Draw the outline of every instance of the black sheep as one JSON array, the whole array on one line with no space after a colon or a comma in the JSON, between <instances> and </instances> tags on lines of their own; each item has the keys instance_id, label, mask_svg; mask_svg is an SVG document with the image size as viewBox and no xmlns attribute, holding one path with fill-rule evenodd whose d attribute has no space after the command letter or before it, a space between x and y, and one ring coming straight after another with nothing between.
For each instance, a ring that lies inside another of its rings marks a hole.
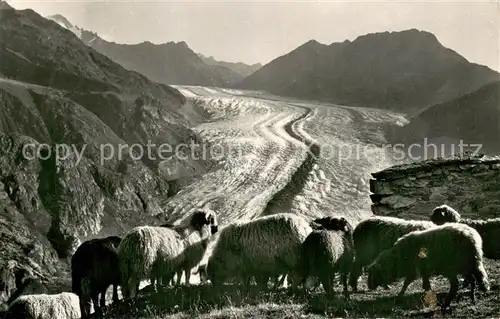
<instances>
[{"instance_id":1,"label":"black sheep","mask_svg":"<svg viewBox=\"0 0 500 319\"><path fill-rule=\"evenodd\" d=\"M349 297L347 282L348 276L352 267L354 256L354 251L352 235L353 228L349 222L343 217L328 217L321 219L316 219L315 222L323 226L323 230L314 230L305 240L303 244L302 269L302 280L307 290L307 278L319 278L327 294L333 294L333 283L336 273L339 272L341 276L341 281L344 288L344 295L347 300Z\"/></svg>"},{"instance_id":2,"label":"black sheep","mask_svg":"<svg viewBox=\"0 0 500 319\"><path fill-rule=\"evenodd\" d=\"M90 314L90 304L93 302L95 312L98 316L102 314L102 309L105 305L105 297L107 288L113 284L113 302L118 302L118 294L117 289L120 282L120 276L117 249L122 239L117 236L110 236L105 238L92 239L81 244L77 249L71 260L72 282L72 291L80 297L80 305L82 318L89 318ZM100 294L100 304L97 302Z\"/></svg>"}]
</instances>

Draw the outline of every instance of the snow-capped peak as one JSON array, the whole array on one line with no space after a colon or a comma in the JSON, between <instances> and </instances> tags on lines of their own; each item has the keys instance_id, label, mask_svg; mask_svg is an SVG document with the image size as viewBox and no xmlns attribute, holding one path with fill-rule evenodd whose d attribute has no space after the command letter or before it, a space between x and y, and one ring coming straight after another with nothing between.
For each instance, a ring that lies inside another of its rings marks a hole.
<instances>
[{"instance_id":1,"label":"snow-capped peak","mask_svg":"<svg viewBox=\"0 0 500 319\"><path fill-rule=\"evenodd\" d=\"M76 26L71 23L63 16L59 14L54 14L56 15L52 15L45 17L57 23L61 26L67 29L72 32L76 35L81 39L82 37L82 29L77 26Z\"/></svg>"}]
</instances>

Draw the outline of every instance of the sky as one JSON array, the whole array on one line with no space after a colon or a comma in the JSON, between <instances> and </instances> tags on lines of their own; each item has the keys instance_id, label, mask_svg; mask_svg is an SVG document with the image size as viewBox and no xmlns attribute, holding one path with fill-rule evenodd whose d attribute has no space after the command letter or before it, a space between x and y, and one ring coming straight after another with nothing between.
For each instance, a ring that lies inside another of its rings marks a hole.
<instances>
[{"instance_id":1,"label":"sky","mask_svg":"<svg viewBox=\"0 0 500 319\"><path fill-rule=\"evenodd\" d=\"M500 70L500 0L441 1L437 0L419 1L390 0L382 1L293 1L289 0L259 1L144 1L140 0L128 1L54 1L40 0L36 1L8 0L9 4L18 9L30 8L45 16L58 13L66 17L70 22L88 30L96 32L106 40L121 43L137 43L145 41L156 43L185 41L195 51L222 61L253 63L266 63L292 50L311 39L327 44L349 40L368 33L388 31L399 31L413 28L432 32L443 45L454 50L472 62L486 65L495 70Z\"/></svg>"}]
</instances>

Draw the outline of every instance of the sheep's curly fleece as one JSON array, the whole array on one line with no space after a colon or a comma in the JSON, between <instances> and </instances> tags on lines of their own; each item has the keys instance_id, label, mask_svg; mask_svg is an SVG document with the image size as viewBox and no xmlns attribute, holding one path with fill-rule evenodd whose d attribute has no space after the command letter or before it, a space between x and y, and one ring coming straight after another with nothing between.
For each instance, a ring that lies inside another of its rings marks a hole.
<instances>
[{"instance_id":1,"label":"sheep's curly fleece","mask_svg":"<svg viewBox=\"0 0 500 319\"><path fill-rule=\"evenodd\" d=\"M380 284L388 284L402 277L406 278L401 294L403 294L408 285L421 274L424 280L428 280L430 276L442 275L450 280L451 286L448 302L453 298L459 285L457 275L462 275L478 283L480 289L486 292L489 288L488 276L483 264L482 238L476 230L466 225L458 223L447 223L443 225L424 230L411 232L397 240L393 247L381 253L373 264L368 267L369 283L373 288ZM470 293L474 294L474 285ZM426 289L430 289L430 284L427 285Z\"/></svg>"},{"instance_id":2,"label":"sheep's curly fleece","mask_svg":"<svg viewBox=\"0 0 500 319\"><path fill-rule=\"evenodd\" d=\"M48 294L24 295L19 297L12 302L8 309L6 319L55 319L79 319L81 315L78 295L72 293L64 292L63 293L50 295Z\"/></svg>"},{"instance_id":3,"label":"sheep's curly fleece","mask_svg":"<svg viewBox=\"0 0 500 319\"><path fill-rule=\"evenodd\" d=\"M355 227L353 234L353 239L355 251L355 259L350 278L350 285L356 292L358 279L364 267L372 263L381 252L391 247L400 237L413 231L428 229L437 226L430 221L407 220L393 217L375 216L364 220Z\"/></svg>"},{"instance_id":4,"label":"sheep's curly fleece","mask_svg":"<svg viewBox=\"0 0 500 319\"><path fill-rule=\"evenodd\" d=\"M153 268L161 268L155 265L155 263L170 261L169 265L172 267L171 272L175 272L175 265L180 264L182 252L184 248L184 241L181 235L173 229L163 227L141 226L133 229L124 237L118 249L118 253L122 283L122 290L125 298L132 297L136 295L140 281L145 279L156 280L158 274L152 273ZM162 265L163 272L167 266Z\"/></svg>"},{"instance_id":5,"label":"sheep's curly fleece","mask_svg":"<svg viewBox=\"0 0 500 319\"><path fill-rule=\"evenodd\" d=\"M354 256L354 251L351 234L350 232L326 230L321 230L317 231L313 231L306 239L303 245L303 280L309 277L318 277L323 285L325 291L329 294L333 294L333 284L335 279L335 275L338 271L341 275L341 281L344 288L344 294L345 298L349 298L347 279L351 269Z\"/></svg>"},{"instance_id":6,"label":"sheep's curly fleece","mask_svg":"<svg viewBox=\"0 0 500 319\"><path fill-rule=\"evenodd\" d=\"M207 264L207 274L213 284L219 284L230 278L236 278L243 281L253 275L262 284L267 283L268 277L275 277L281 274L297 273L302 250L302 244L307 236L313 231L307 220L300 216L288 213L281 213L258 218L246 223L238 223L230 224L222 230Z\"/></svg>"},{"instance_id":7,"label":"sheep's curly fleece","mask_svg":"<svg viewBox=\"0 0 500 319\"><path fill-rule=\"evenodd\" d=\"M433 222L437 225L441 225L445 223L454 223L458 222L469 226L475 229L481 235L483 242L483 249L484 257L492 259L500 259L500 218L486 219L487 220L476 219L461 218L460 214L454 209L447 205L442 205L435 208L431 214L430 219Z\"/></svg>"},{"instance_id":8,"label":"sheep's curly fleece","mask_svg":"<svg viewBox=\"0 0 500 319\"><path fill-rule=\"evenodd\" d=\"M484 257L491 259L500 259L500 218L495 218L491 219L481 220L468 219L462 218L460 221L461 224L467 225L475 229L480 235L483 241L483 249Z\"/></svg>"}]
</instances>

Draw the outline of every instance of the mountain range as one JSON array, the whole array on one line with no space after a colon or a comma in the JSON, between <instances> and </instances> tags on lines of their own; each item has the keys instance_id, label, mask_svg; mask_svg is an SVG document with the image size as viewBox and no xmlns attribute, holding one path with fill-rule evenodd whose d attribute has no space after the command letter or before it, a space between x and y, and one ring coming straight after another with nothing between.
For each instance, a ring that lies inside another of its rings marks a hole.
<instances>
[{"instance_id":1,"label":"mountain range","mask_svg":"<svg viewBox=\"0 0 500 319\"><path fill-rule=\"evenodd\" d=\"M48 17L77 35L83 42L127 68L141 73L153 80L165 84L213 86L267 91L274 94L354 106L374 107L393 110L408 114L415 115L431 106L453 100L476 90L489 83L500 80L500 75L487 67L471 63L454 51L443 46L432 33L413 29L397 32L381 32L360 36L354 40L324 45L312 39L285 55L279 57L265 65L223 62L193 51L185 42L156 44L145 42L137 44L120 44L106 41L94 33L75 26L60 14Z\"/></svg>"},{"instance_id":2,"label":"mountain range","mask_svg":"<svg viewBox=\"0 0 500 319\"><path fill-rule=\"evenodd\" d=\"M265 90L277 94L349 105L385 108L412 115L409 123L392 131L392 138L407 143L427 137L461 139L469 143L483 143L487 152L500 151L500 75L486 67L471 63L455 52L442 46L433 34L416 30L370 34L353 40L325 45L313 40L263 66L224 62L193 52L185 42L157 44L146 42L130 45L107 42L94 33L75 26L59 14L46 19L32 10L16 10L0 1L0 238L0 309L38 278L48 288L55 278L67 278L68 258L80 240L120 233L137 225L163 223L166 215L160 203L173 194L179 178L162 169L163 160L156 158L137 158L137 152L125 147L125 153L112 154L103 162L103 144L114 150L126 145L168 144L174 146L201 138L191 129L202 117L180 92L166 84L179 84L233 87ZM196 171L202 172L208 163L201 160L187 163ZM65 145L65 158L56 158L53 153Z\"/></svg>"},{"instance_id":3,"label":"mountain range","mask_svg":"<svg viewBox=\"0 0 500 319\"><path fill-rule=\"evenodd\" d=\"M216 65L230 69L236 72L242 76L242 78L246 77L250 75L262 67L262 64L258 63L250 65L240 62L227 62L215 60L213 57L207 57L201 54L197 54L206 64L211 65Z\"/></svg>"},{"instance_id":4,"label":"mountain range","mask_svg":"<svg viewBox=\"0 0 500 319\"><path fill-rule=\"evenodd\" d=\"M433 105L449 101L474 91L486 84L500 79L498 73L484 66L471 63L454 51L443 46L434 35L428 32L412 29L399 32L389 32L375 33L361 36L352 41L347 41L327 45L311 40L289 53L275 59L244 79L237 87L245 89L265 90L275 94L355 106L375 107L394 110L410 114L415 114Z\"/></svg>"},{"instance_id":5,"label":"mountain range","mask_svg":"<svg viewBox=\"0 0 500 319\"><path fill-rule=\"evenodd\" d=\"M136 44L121 44L107 41L101 38L97 33L89 31L74 25L61 15L57 14L46 17L56 22L76 34L82 41L96 50L112 59L128 69L142 73L154 81L165 84L229 87L240 82L248 75L257 69L260 65L247 65L243 63L220 62L196 53L184 42L171 42L160 44L154 44L148 41Z\"/></svg>"}]
</instances>

